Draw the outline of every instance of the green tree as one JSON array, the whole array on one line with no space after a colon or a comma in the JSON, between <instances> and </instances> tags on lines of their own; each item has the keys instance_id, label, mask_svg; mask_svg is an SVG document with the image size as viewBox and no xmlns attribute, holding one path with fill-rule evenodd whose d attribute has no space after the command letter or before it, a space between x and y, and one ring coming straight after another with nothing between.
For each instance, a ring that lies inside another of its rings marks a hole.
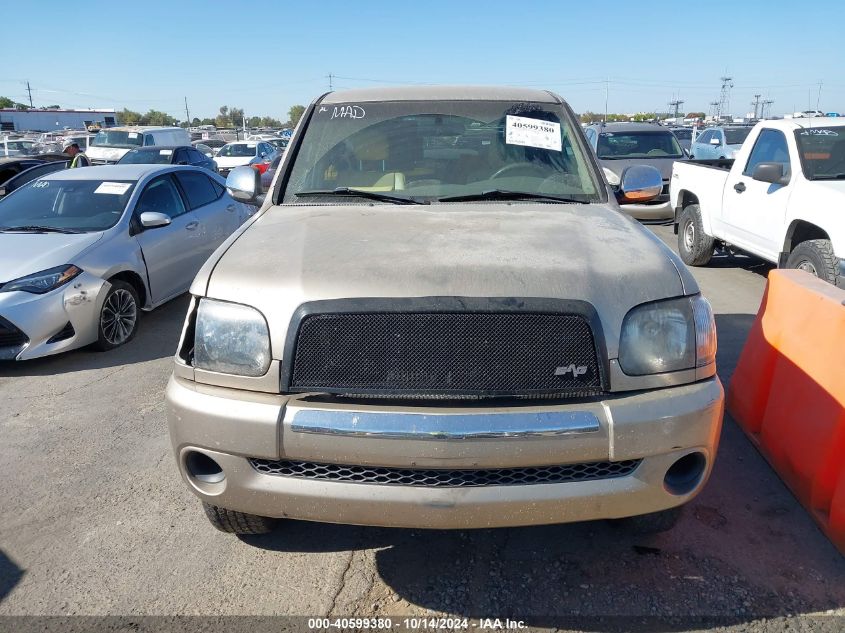
<instances>
[{"instance_id":1,"label":"green tree","mask_svg":"<svg viewBox=\"0 0 845 633\"><path fill-rule=\"evenodd\" d=\"M305 106L299 105L293 105L289 110L289 117L291 126L295 127L298 123L305 111Z\"/></svg>"},{"instance_id":2,"label":"green tree","mask_svg":"<svg viewBox=\"0 0 845 633\"><path fill-rule=\"evenodd\" d=\"M229 114L229 110L228 106L221 106L219 109L219 114L215 119L214 124L219 128L231 127L232 123L231 118Z\"/></svg>"},{"instance_id":3,"label":"green tree","mask_svg":"<svg viewBox=\"0 0 845 633\"><path fill-rule=\"evenodd\" d=\"M141 124L144 125L167 126L172 126L176 124L176 119L164 112L151 109L141 118Z\"/></svg>"},{"instance_id":4,"label":"green tree","mask_svg":"<svg viewBox=\"0 0 845 633\"><path fill-rule=\"evenodd\" d=\"M15 102L9 98L4 96L0 96L0 108L11 108L15 107Z\"/></svg>"},{"instance_id":5,"label":"green tree","mask_svg":"<svg viewBox=\"0 0 845 633\"><path fill-rule=\"evenodd\" d=\"M123 110L117 113L117 119L124 125L136 125L140 124L141 119L143 115L139 112L134 111L124 108Z\"/></svg>"}]
</instances>

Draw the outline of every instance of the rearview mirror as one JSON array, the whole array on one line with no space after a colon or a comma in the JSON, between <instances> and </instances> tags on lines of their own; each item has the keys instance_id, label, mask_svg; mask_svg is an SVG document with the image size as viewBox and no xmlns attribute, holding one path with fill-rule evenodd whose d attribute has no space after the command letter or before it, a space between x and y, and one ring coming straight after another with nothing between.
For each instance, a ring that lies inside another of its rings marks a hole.
<instances>
[{"instance_id":1,"label":"rearview mirror","mask_svg":"<svg viewBox=\"0 0 845 633\"><path fill-rule=\"evenodd\" d=\"M789 183L789 176L785 171L783 163L767 162L762 162L755 167L752 173L752 179L763 182L774 184L785 185Z\"/></svg>"},{"instance_id":2,"label":"rearview mirror","mask_svg":"<svg viewBox=\"0 0 845 633\"><path fill-rule=\"evenodd\" d=\"M714 146L718 146L721 145L721 142L719 138L715 138L714 136L709 142L710 144Z\"/></svg>"},{"instance_id":3,"label":"rearview mirror","mask_svg":"<svg viewBox=\"0 0 845 633\"><path fill-rule=\"evenodd\" d=\"M261 174L254 167L241 166L233 169L229 174L226 180L226 187L229 194L237 201L254 205L259 205L258 196L262 193L261 180Z\"/></svg>"},{"instance_id":4,"label":"rearview mirror","mask_svg":"<svg viewBox=\"0 0 845 633\"><path fill-rule=\"evenodd\" d=\"M140 222L143 227L148 229L161 227L169 225L171 222L171 218L166 214L158 212L142 212L139 217Z\"/></svg>"},{"instance_id":5,"label":"rearview mirror","mask_svg":"<svg viewBox=\"0 0 845 633\"><path fill-rule=\"evenodd\" d=\"M654 167L643 165L635 165L628 168L623 172L619 191L621 195L620 203L639 203L651 201L661 193L663 188L663 181L660 172Z\"/></svg>"}]
</instances>

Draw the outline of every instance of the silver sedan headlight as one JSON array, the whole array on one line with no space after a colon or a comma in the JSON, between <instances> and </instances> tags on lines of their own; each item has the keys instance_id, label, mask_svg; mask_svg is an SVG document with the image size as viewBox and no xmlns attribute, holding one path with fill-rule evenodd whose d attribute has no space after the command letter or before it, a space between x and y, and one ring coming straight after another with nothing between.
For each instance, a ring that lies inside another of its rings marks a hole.
<instances>
[{"instance_id":1,"label":"silver sedan headlight","mask_svg":"<svg viewBox=\"0 0 845 633\"><path fill-rule=\"evenodd\" d=\"M640 305L630 310L623 321L619 352L619 365L627 375L649 375L691 369L708 365L715 361L716 343L715 323L709 302L699 295Z\"/></svg>"},{"instance_id":2,"label":"silver sedan headlight","mask_svg":"<svg viewBox=\"0 0 845 633\"><path fill-rule=\"evenodd\" d=\"M194 356L193 365L198 369L230 374L255 377L264 375L268 370L271 360L269 331L265 318L258 310L244 305L203 298L199 304L195 329Z\"/></svg>"},{"instance_id":3,"label":"silver sedan headlight","mask_svg":"<svg viewBox=\"0 0 845 633\"><path fill-rule=\"evenodd\" d=\"M0 292L24 291L33 294L44 294L63 286L83 272L79 267L69 264L49 269L10 281L0 285Z\"/></svg>"}]
</instances>

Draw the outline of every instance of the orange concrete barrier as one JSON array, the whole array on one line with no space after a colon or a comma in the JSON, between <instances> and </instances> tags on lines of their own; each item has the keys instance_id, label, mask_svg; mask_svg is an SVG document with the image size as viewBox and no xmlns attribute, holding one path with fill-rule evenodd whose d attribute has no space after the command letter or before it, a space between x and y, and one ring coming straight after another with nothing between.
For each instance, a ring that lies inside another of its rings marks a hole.
<instances>
[{"instance_id":1,"label":"orange concrete barrier","mask_svg":"<svg viewBox=\"0 0 845 633\"><path fill-rule=\"evenodd\" d=\"M769 275L766 293L728 388L727 409L841 552L845 555L845 303L845 292L802 271L794 270L772 270Z\"/></svg>"}]
</instances>

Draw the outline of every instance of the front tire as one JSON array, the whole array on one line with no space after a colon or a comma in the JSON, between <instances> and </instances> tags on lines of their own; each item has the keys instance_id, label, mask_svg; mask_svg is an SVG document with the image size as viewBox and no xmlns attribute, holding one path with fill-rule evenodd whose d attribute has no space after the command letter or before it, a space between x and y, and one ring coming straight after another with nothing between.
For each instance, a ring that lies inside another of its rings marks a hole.
<instances>
[{"instance_id":1,"label":"front tire","mask_svg":"<svg viewBox=\"0 0 845 633\"><path fill-rule=\"evenodd\" d=\"M834 252L830 240L819 239L800 242L791 252L786 263L787 268L804 270L823 280L835 285L839 283L840 273L839 261Z\"/></svg>"},{"instance_id":2,"label":"front tire","mask_svg":"<svg viewBox=\"0 0 845 633\"><path fill-rule=\"evenodd\" d=\"M119 280L113 280L109 282L111 286L103 302L98 319L98 340L93 346L100 351L107 351L123 345L131 340L137 332L140 313L138 293L132 285Z\"/></svg>"},{"instance_id":3,"label":"front tire","mask_svg":"<svg viewBox=\"0 0 845 633\"><path fill-rule=\"evenodd\" d=\"M208 519L215 528L222 532L243 535L254 535L270 533L273 529L276 521L271 518L225 509L202 501L204 511Z\"/></svg>"},{"instance_id":4,"label":"front tire","mask_svg":"<svg viewBox=\"0 0 845 633\"><path fill-rule=\"evenodd\" d=\"M715 240L704 232L699 205L693 204L685 207L679 219L678 242L678 248L681 258L687 265L696 266L703 266L709 263L713 255Z\"/></svg>"}]
</instances>

